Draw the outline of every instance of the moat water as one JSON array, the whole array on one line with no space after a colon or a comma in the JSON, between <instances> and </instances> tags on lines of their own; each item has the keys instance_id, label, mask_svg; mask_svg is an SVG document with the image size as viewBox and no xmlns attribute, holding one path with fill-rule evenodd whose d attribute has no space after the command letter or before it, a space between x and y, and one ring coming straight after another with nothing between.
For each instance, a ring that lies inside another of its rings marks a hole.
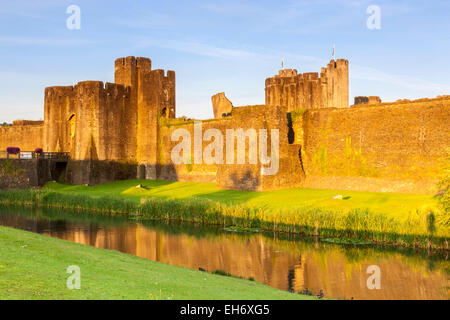
<instances>
[{"instance_id":1,"label":"moat water","mask_svg":"<svg viewBox=\"0 0 450 320\"><path fill-rule=\"evenodd\" d=\"M326 297L342 299L450 299L449 283L450 267L447 253L431 254L424 251L378 246L346 246L324 243L317 239L310 239L274 233L242 233L228 232L220 228L199 226L191 224L147 222L132 221L125 218L117 217L92 216L84 213L47 209L34 210L2 207L0 211L0 225L16 228L95 247L115 250L172 265L211 272L222 270L239 277L252 278L257 281L282 290L297 292L307 290L315 294L322 290ZM381 289L370 290L367 285L367 279L371 276L367 272L368 266L379 266L381 273L380 281Z\"/></svg>"}]
</instances>

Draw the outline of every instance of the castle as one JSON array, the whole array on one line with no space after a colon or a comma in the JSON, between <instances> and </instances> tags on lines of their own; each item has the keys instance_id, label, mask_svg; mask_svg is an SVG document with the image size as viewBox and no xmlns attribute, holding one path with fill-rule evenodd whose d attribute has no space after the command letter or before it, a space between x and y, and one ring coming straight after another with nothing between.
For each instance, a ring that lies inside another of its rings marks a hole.
<instances>
[{"instance_id":1,"label":"castle","mask_svg":"<svg viewBox=\"0 0 450 320\"><path fill-rule=\"evenodd\" d=\"M175 71L152 70L151 59L128 57L115 60L115 84L92 81L80 82L74 86L45 88L44 121L15 121L12 127L0 127L0 151L12 146L31 151L41 147L46 152L64 152L70 154L70 159L54 179L76 184L97 184L115 180L136 178L185 181L214 182L221 188L259 191L297 187L407 192L432 192L440 173L441 162L449 155L450 139L450 96L443 96L435 99L403 100L393 103L382 103L378 97L355 97L355 105L349 106L349 65L347 60L332 60L320 73L307 73L299 74L297 70L285 69L265 81L265 105L240 107L234 107L223 93L213 96L214 119L200 121L202 130L215 129L225 134L229 130L266 129L269 134L273 128L279 130L279 169L275 175L263 175L261 163L221 164L190 161L179 164L172 162L171 152L178 142L173 140L173 133L181 128L193 134L199 121L176 117ZM245 144L246 161L249 157L249 143ZM208 141L201 140L202 147L207 147ZM252 138L247 135L246 143Z\"/></svg>"}]
</instances>

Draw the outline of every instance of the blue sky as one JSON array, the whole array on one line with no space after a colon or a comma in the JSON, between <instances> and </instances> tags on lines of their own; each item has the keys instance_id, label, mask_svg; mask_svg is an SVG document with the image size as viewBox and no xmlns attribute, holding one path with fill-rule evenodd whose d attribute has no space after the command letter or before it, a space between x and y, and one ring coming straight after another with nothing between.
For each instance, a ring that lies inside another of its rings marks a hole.
<instances>
[{"instance_id":1,"label":"blue sky","mask_svg":"<svg viewBox=\"0 0 450 320\"><path fill-rule=\"evenodd\" d=\"M385 101L394 101L401 98L433 97L442 94L450 94L450 1L436 0L390 0L368 1L364 0L242 1L229 0L225 1L150 1L38 0L22 1L0 3L0 121L43 118L44 87L55 85L71 85L84 80L114 81L114 58L131 55L151 57L154 68L175 70L177 81L177 116L212 118L211 95L224 91L235 106L264 103L264 80L277 72L284 58L286 68L295 68L300 72L318 72L331 58L332 46L336 45L336 57L350 60L350 97L361 95L379 95ZM70 30L66 28L67 7L74 4L81 8L81 30ZM365 24L370 15L366 12L368 5L378 5L381 9L381 30L369 30Z\"/></svg>"}]
</instances>

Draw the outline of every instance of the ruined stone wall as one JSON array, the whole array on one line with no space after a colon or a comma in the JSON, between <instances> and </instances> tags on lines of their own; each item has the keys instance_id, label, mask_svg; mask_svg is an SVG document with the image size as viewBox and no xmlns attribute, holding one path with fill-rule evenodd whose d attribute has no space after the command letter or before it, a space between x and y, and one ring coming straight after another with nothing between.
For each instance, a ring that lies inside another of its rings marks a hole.
<instances>
[{"instance_id":1,"label":"ruined stone wall","mask_svg":"<svg viewBox=\"0 0 450 320\"><path fill-rule=\"evenodd\" d=\"M212 100L213 109L214 117L215 119L219 119L228 116L230 116L232 112L233 106L230 100L229 101L223 92L212 96L211 100Z\"/></svg>"},{"instance_id":2,"label":"ruined stone wall","mask_svg":"<svg viewBox=\"0 0 450 320\"><path fill-rule=\"evenodd\" d=\"M364 96L358 96L354 98L354 105L360 105L365 104L367 105L380 104L382 103L381 98L377 96L368 96L370 97Z\"/></svg>"},{"instance_id":3,"label":"ruined stone wall","mask_svg":"<svg viewBox=\"0 0 450 320\"><path fill-rule=\"evenodd\" d=\"M234 108L233 111L232 121L228 128L237 129L255 129L258 133L258 148L261 142L259 134L259 129L266 129L268 134L267 144L268 150L268 155L272 154L271 142L273 138L271 134L272 129L278 130L279 136L279 168L275 175L266 175L262 174L262 167L268 167L261 164L261 160L258 149L258 164L255 165L249 164L248 157L249 153L248 144L248 140L246 146L246 164L242 165L236 164L225 164L218 166L216 182L219 187L229 189L252 190L260 191L267 190L273 190L301 186L305 177L300 156L300 146L292 144L290 123L286 107L256 106L251 107Z\"/></svg>"},{"instance_id":4,"label":"ruined stone wall","mask_svg":"<svg viewBox=\"0 0 450 320\"><path fill-rule=\"evenodd\" d=\"M232 116L220 119L201 121L202 137L208 129L216 129L221 132L223 139L223 164L196 163L194 155L194 135L195 125L194 121L185 121L181 119L175 119L161 123L161 133L159 143L161 147L159 154L161 169L158 174L158 179L205 182L216 182L219 187L230 189L255 190L268 190L300 186L304 178L304 174L299 156L300 146L289 144L289 126L286 108L280 107L252 106L246 107L234 108ZM268 154L271 155L271 129L277 129L279 133L279 171L274 175L263 175L260 161L259 148L260 140L256 144L257 164L250 164L249 157L249 138L246 136L245 159L245 164L237 164L237 144L235 140L235 159L234 164L226 164L227 130L243 129L245 133L249 129L255 129L259 140L259 129L268 129ZM171 153L175 146L179 144L181 140L177 141L171 141L172 133L179 129L186 129L191 135L191 163L177 165L172 162ZM213 141L202 140L202 152Z\"/></svg>"},{"instance_id":5,"label":"ruined stone wall","mask_svg":"<svg viewBox=\"0 0 450 320\"><path fill-rule=\"evenodd\" d=\"M298 109L340 108L347 108L349 105L349 91L348 61L340 59L336 61L332 60L326 67L321 69L320 77L318 73L311 73L297 74L297 70L286 69L280 70L279 74L271 78L266 79L266 105L273 106L286 106L289 112Z\"/></svg>"},{"instance_id":6,"label":"ruined stone wall","mask_svg":"<svg viewBox=\"0 0 450 320\"><path fill-rule=\"evenodd\" d=\"M182 119L168 119L160 121L160 133L158 139L158 149L157 158L159 165L157 175L158 179L167 180L171 180L201 182L215 182L216 178L217 168L217 164L196 163L193 156L194 152L194 120L186 121ZM191 159L189 164L187 160L180 164L173 164L171 155L172 151L181 140L177 141L171 141L172 134L178 129L183 129L189 132L191 139L191 154L187 158ZM224 133L229 123L227 118L222 120L210 120L198 121L202 126L203 135L207 129L217 129ZM202 141L202 151L211 142Z\"/></svg>"},{"instance_id":7,"label":"ruined stone wall","mask_svg":"<svg viewBox=\"0 0 450 320\"><path fill-rule=\"evenodd\" d=\"M448 124L450 117L450 99L426 99L417 101L371 106L360 106L347 109L308 110L303 117L305 155L304 159L307 178L306 185L310 187L320 187L334 189L347 189L377 191L432 193L437 180L441 173L442 160L449 155L450 128Z\"/></svg>"}]
</instances>

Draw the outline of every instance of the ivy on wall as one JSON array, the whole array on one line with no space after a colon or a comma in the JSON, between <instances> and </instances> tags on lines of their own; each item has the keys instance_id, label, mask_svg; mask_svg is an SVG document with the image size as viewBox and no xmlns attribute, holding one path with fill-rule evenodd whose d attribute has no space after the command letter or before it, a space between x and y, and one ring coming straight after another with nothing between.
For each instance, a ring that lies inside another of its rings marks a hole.
<instances>
[{"instance_id":1,"label":"ivy on wall","mask_svg":"<svg viewBox=\"0 0 450 320\"><path fill-rule=\"evenodd\" d=\"M361 147L357 148L353 146L351 137L347 137L345 140L345 147L343 152L339 154L330 154L326 145L322 144L317 148L312 157L312 163L311 172L312 174L325 175L354 176L373 177L377 177L381 174L374 165L362 153Z\"/></svg>"}]
</instances>

